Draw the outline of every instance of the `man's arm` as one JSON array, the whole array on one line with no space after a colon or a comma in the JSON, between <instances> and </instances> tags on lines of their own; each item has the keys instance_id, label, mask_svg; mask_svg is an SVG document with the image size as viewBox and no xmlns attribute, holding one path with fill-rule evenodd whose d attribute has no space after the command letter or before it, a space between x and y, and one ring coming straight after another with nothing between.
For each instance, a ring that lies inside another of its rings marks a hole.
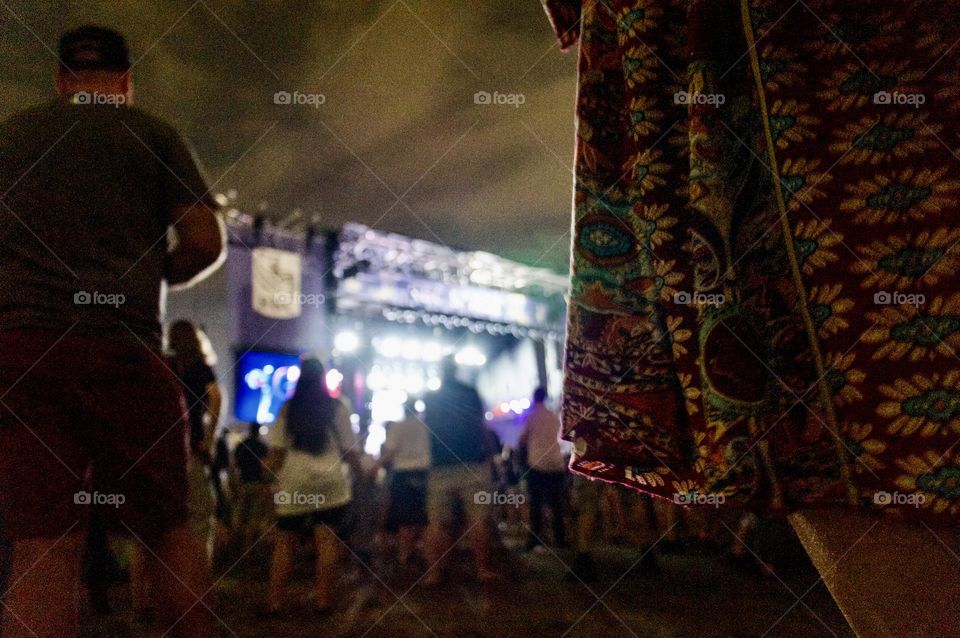
<instances>
[{"instance_id":1,"label":"man's arm","mask_svg":"<svg viewBox=\"0 0 960 638\"><path fill-rule=\"evenodd\" d=\"M213 209L201 202L188 207L175 209L169 214L177 243L167 255L166 280L171 289L186 289L204 279L214 272L225 260L226 233L223 223Z\"/></svg>"}]
</instances>

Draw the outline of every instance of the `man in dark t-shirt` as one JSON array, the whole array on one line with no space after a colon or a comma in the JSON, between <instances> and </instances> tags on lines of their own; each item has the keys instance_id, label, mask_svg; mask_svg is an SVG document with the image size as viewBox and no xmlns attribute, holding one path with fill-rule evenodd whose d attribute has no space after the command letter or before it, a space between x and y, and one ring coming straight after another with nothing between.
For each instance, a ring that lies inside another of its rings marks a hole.
<instances>
[{"instance_id":1,"label":"man in dark t-shirt","mask_svg":"<svg viewBox=\"0 0 960 638\"><path fill-rule=\"evenodd\" d=\"M210 193L185 143L171 126L134 107L130 55L121 35L99 27L84 27L65 34L60 43L56 100L21 111L0 124L0 438L0 518L15 546L11 581L18 584L5 596L4 636L77 636L78 628L77 580L83 531L91 507L100 506L114 529L130 533L154 555L158 610L170 623L172 636L213 636L209 608L192 593L208 591L203 550L187 526L186 421L180 388L160 354L160 314L165 286L186 286L208 274L223 260L224 236ZM83 480L92 472L98 483L92 487Z\"/></svg>"},{"instance_id":2,"label":"man in dark t-shirt","mask_svg":"<svg viewBox=\"0 0 960 638\"><path fill-rule=\"evenodd\" d=\"M493 453L486 430L483 404L476 390L456 378L457 367L454 359L446 359L443 365L442 388L425 396L424 422L430 434L431 450L431 468L428 483L427 505L429 524L426 535L428 561L435 566L425 579L425 584L436 584L443 576L443 559L449 552L450 537L449 530L455 522L455 513L461 508L466 511L476 564L477 576L481 581L493 579L494 573L489 569L490 543L488 520L494 496L491 492L491 457Z\"/></svg>"}]
</instances>

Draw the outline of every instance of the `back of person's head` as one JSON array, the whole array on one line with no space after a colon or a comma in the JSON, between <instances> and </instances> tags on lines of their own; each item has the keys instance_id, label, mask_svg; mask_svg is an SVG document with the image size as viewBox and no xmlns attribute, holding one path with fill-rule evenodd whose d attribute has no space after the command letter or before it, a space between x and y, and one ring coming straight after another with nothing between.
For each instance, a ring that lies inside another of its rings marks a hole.
<instances>
[{"instance_id":1,"label":"back of person's head","mask_svg":"<svg viewBox=\"0 0 960 638\"><path fill-rule=\"evenodd\" d=\"M546 402L547 396L547 390L543 387L539 387L534 391L533 399L535 404L542 404Z\"/></svg>"},{"instance_id":2,"label":"back of person's head","mask_svg":"<svg viewBox=\"0 0 960 638\"><path fill-rule=\"evenodd\" d=\"M318 454L326 450L328 429L332 426L338 402L330 394L326 386L324 366L316 359L307 359L301 363L301 371L294 394L290 400L287 415L287 428L294 448L312 454Z\"/></svg>"},{"instance_id":3,"label":"back of person's head","mask_svg":"<svg viewBox=\"0 0 960 638\"><path fill-rule=\"evenodd\" d=\"M197 329L191 321L180 319L171 324L168 333L168 348L178 360L188 365L197 362L205 361L201 340Z\"/></svg>"},{"instance_id":4,"label":"back of person's head","mask_svg":"<svg viewBox=\"0 0 960 638\"><path fill-rule=\"evenodd\" d=\"M117 32L103 27L88 25L64 33L60 39L58 55L60 63L56 79L57 91L63 96L71 96L82 91L118 95L124 95L128 103L132 101L133 93L130 52L123 36Z\"/></svg>"},{"instance_id":5,"label":"back of person's head","mask_svg":"<svg viewBox=\"0 0 960 638\"><path fill-rule=\"evenodd\" d=\"M444 381L451 381L456 379L458 368L455 357L451 355L444 358L441 364L441 376Z\"/></svg>"},{"instance_id":6,"label":"back of person's head","mask_svg":"<svg viewBox=\"0 0 960 638\"><path fill-rule=\"evenodd\" d=\"M248 424L248 435L250 439L255 439L259 438L261 425L257 422L252 422Z\"/></svg>"}]
</instances>

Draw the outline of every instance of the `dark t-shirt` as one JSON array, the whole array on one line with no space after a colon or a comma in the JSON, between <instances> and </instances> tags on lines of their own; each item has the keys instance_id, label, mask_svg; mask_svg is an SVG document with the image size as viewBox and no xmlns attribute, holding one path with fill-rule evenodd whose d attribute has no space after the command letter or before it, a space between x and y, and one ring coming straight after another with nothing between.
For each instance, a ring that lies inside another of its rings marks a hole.
<instances>
[{"instance_id":1,"label":"dark t-shirt","mask_svg":"<svg viewBox=\"0 0 960 638\"><path fill-rule=\"evenodd\" d=\"M234 453L235 459L241 483L261 482L263 478L262 460L267 457L268 449L265 443L258 438L247 438L238 445Z\"/></svg>"},{"instance_id":2,"label":"dark t-shirt","mask_svg":"<svg viewBox=\"0 0 960 638\"><path fill-rule=\"evenodd\" d=\"M214 205L191 153L174 128L136 108L74 104L66 100L57 100L15 114L0 125L0 330L41 328L66 331L73 323L75 332L129 334L126 327L153 345L159 345L161 302L170 211L202 201Z\"/></svg>"},{"instance_id":3,"label":"dark t-shirt","mask_svg":"<svg viewBox=\"0 0 960 638\"><path fill-rule=\"evenodd\" d=\"M425 398L425 408L424 421L430 431L431 449L431 466L436 467L486 461L491 455L484 422L484 410L480 397L475 389L455 380L446 380L439 391L428 394Z\"/></svg>"},{"instance_id":4,"label":"dark t-shirt","mask_svg":"<svg viewBox=\"0 0 960 638\"><path fill-rule=\"evenodd\" d=\"M209 397L207 391L207 386L217 381L212 369L205 362L197 362L182 371L181 378L184 388L184 395L188 409L188 413L190 424L190 435L191 449L196 450L198 445L203 439L204 429L203 418L209 405Z\"/></svg>"}]
</instances>

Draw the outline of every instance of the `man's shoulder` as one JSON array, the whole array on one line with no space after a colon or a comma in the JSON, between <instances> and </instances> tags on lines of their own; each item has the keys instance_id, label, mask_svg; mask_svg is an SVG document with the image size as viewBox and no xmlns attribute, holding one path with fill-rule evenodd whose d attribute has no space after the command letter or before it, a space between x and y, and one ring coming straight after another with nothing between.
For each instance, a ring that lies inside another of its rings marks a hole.
<instances>
[{"instance_id":1,"label":"man's shoulder","mask_svg":"<svg viewBox=\"0 0 960 638\"><path fill-rule=\"evenodd\" d=\"M49 115L59 104L59 100L48 100L48 101L21 109L7 116L0 121L0 126L5 132L33 126L39 121L49 117Z\"/></svg>"},{"instance_id":2,"label":"man's shoulder","mask_svg":"<svg viewBox=\"0 0 960 638\"><path fill-rule=\"evenodd\" d=\"M124 107L121 111L121 121L132 126L138 126L152 131L166 138L179 138L180 134L174 126L162 118L148 111L137 106L132 105Z\"/></svg>"}]
</instances>

